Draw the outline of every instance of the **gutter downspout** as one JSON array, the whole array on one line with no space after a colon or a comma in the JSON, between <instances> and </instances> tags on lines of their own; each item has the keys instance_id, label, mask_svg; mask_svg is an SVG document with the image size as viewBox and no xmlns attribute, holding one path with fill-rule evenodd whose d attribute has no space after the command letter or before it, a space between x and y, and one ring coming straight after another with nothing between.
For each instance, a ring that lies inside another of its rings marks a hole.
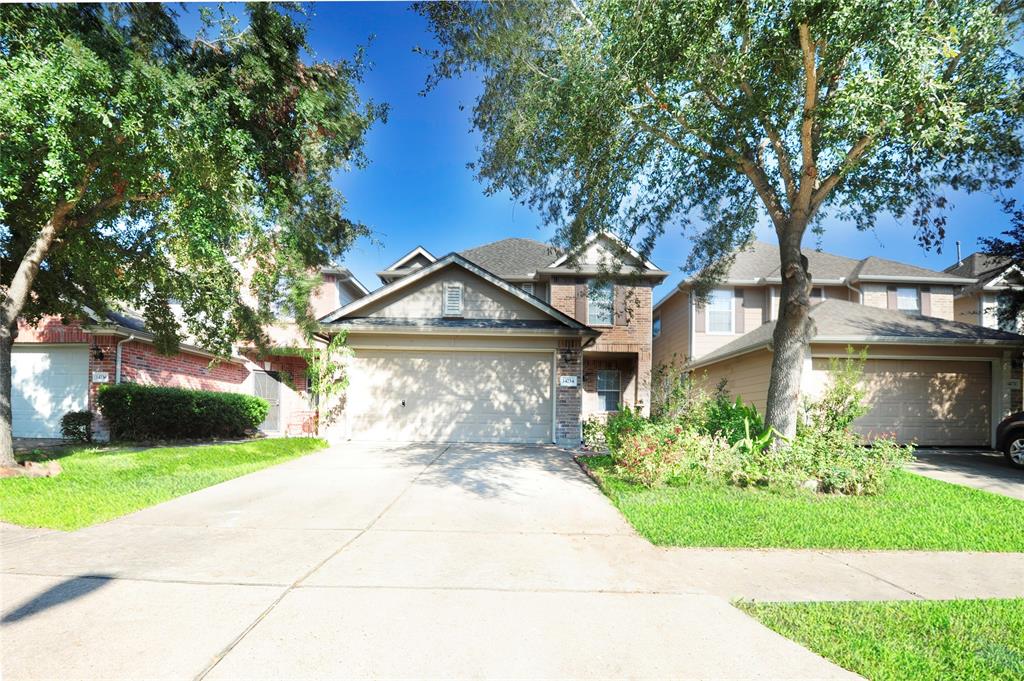
<instances>
[{"instance_id":1,"label":"gutter downspout","mask_svg":"<svg viewBox=\"0 0 1024 681\"><path fill-rule=\"evenodd\" d=\"M132 341L137 337L133 334L131 334L116 344L115 377L115 384L121 384L122 366L122 346L126 343Z\"/></svg>"},{"instance_id":2,"label":"gutter downspout","mask_svg":"<svg viewBox=\"0 0 1024 681\"><path fill-rule=\"evenodd\" d=\"M863 292L856 288L854 288L848 281L845 286L851 291L855 292L858 297L858 301L857 299L858 304L863 304Z\"/></svg>"}]
</instances>

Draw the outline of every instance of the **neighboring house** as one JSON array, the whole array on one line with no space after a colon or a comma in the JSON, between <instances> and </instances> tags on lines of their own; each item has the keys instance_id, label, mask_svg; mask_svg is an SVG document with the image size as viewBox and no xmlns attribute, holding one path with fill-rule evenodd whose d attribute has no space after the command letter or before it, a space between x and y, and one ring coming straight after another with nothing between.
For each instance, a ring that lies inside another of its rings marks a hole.
<instances>
[{"instance_id":1,"label":"neighboring house","mask_svg":"<svg viewBox=\"0 0 1024 681\"><path fill-rule=\"evenodd\" d=\"M378 274L385 286L321 318L326 333L346 330L354 354L349 365L349 382L341 414L331 433L336 438L364 440L416 440L579 444L582 419L604 415L626 405L646 411L649 406L651 359L651 291L668 275L613 237L604 233L592 239L579 253L565 254L530 239L507 239L439 258L420 246Z\"/></svg>"},{"instance_id":2,"label":"neighboring house","mask_svg":"<svg viewBox=\"0 0 1024 681\"><path fill-rule=\"evenodd\" d=\"M170 356L159 354L153 344L154 335L148 331L139 315L125 312L63 323L58 317L47 317L34 327L21 322L12 355L12 401L14 437L60 437L60 418L69 411L86 410L97 412L97 396L100 385L124 382L254 394L267 398L272 407L261 429L273 435L309 431L313 410L307 390L304 359L286 353L285 348L300 343L300 335L285 323L266 330L272 346L280 350L264 357L251 347L239 347L231 358L219 359L188 341L182 343L177 354ZM316 313L366 294L366 290L345 268L327 268L311 302ZM100 418L95 425L100 438L105 435L105 425Z\"/></svg>"},{"instance_id":3,"label":"neighboring house","mask_svg":"<svg viewBox=\"0 0 1024 681\"><path fill-rule=\"evenodd\" d=\"M1019 333L1024 332L1024 316L1014 324L1003 319L1000 313L1002 308L1006 303L1005 292L1024 288L1024 274L1007 259L994 258L981 253L973 253L945 270L949 274L971 278L973 283L960 288L957 292L955 302L956 320Z\"/></svg>"},{"instance_id":4,"label":"neighboring house","mask_svg":"<svg viewBox=\"0 0 1024 681\"><path fill-rule=\"evenodd\" d=\"M807 252L813 282L811 315L817 325L804 366L802 392L812 397L822 390L830 358L844 355L847 345L870 348L866 375L871 412L857 422L858 429L867 436L890 432L903 441L914 441L922 445L991 445L996 424L1004 415L1021 407L1021 355L1024 350L1024 336L955 321L955 299L959 288L974 285L974 279L874 257L857 260L820 252ZM765 410L771 362L771 337L775 326L781 282L778 247L757 241L749 249L738 253L723 282L709 295L706 305L698 304L689 281L685 281L654 306L654 364L675 362L703 377L712 388L725 379L728 391Z\"/></svg>"}]
</instances>

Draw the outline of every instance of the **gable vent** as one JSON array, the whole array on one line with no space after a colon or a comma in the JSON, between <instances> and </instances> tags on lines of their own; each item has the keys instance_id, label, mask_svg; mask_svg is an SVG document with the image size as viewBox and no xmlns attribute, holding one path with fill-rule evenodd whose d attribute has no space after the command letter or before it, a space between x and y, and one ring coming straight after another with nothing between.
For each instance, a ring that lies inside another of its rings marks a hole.
<instances>
[{"instance_id":1,"label":"gable vent","mask_svg":"<svg viewBox=\"0 0 1024 681\"><path fill-rule=\"evenodd\" d=\"M461 283L453 282L445 282L444 289L443 312L444 316L462 316L463 312L463 288Z\"/></svg>"}]
</instances>

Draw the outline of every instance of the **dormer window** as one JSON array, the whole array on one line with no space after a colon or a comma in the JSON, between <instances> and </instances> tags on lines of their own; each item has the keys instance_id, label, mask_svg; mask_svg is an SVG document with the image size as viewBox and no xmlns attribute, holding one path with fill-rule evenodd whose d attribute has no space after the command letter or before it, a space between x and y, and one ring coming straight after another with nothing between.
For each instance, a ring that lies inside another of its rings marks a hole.
<instances>
[{"instance_id":1,"label":"dormer window","mask_svg":"<svg viewBox=\"0 0 1024 681\"><path fill-rule=\"evenodd\" d=\"M918 289L910 287L898 287L896 290L896 295L897 309L903 312L911 314L920 314L920 302Z\"/></svg>"},{"instance_id":2,"label":"dormer window","mask_svg":"<svg viewBox=\"0 0 1024 681\"><path fill-rule=\"evenodd\" d=\"M461 283L457 282L445 282L443 289L443 315L446 317L463 317L463 287Z\"/></svg>"}]
</instances>

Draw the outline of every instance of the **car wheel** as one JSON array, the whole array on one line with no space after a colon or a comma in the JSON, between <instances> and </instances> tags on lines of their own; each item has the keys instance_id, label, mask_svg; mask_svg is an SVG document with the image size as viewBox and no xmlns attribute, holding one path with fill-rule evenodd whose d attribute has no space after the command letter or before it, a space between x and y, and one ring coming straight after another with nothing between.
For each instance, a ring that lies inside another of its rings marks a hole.
<instances>
[{"instance_id":1,"label":"car wheel","mask_svg":"<svg viewBox=\"0 0 1024 681\"><path fill-rule=\"evenodd\" d=\"M1010 464L1015 467L1020 468L1024 468L1024 432L1015 432L1009 436L1004 447L1005 454Z\"/></svg>"}]
</instances>

